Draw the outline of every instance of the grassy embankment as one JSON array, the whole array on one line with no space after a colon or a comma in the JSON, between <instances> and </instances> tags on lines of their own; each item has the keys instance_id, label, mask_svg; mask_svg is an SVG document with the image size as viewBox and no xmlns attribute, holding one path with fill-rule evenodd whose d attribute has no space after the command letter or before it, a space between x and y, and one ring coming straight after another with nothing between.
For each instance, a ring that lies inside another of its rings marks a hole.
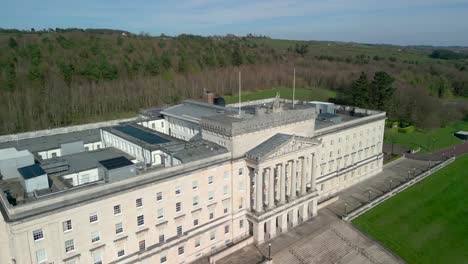
<instances>
[{"instance_id":1,"label":"grassy embankment","mask_svg":"<svg viewBox=\"0 0 468 264\"><path fill-rule=\"evenodd\" d=\"M353 221L354 224L411 264L450 263L468 263L468 224L467 220L468 212L468 197L466 193L468 189L468 178L466 172L468 168L468 154L446 167L368 212Z\"/></svg>"}]
</instances>

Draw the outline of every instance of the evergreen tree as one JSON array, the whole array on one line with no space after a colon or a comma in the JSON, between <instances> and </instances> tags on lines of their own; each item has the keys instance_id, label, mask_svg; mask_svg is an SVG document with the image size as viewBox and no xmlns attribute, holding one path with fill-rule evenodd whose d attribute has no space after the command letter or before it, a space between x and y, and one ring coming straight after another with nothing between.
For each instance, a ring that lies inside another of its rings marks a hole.
<instances>
[{"instance_id":1,"label":"evergreen tree","mask_svg":"<svg viewBox=\"0 0 468 264\"><path fill-rule=\"evenodd\" d=\"M375 72L374 78L371 84L371 101L374 107L380 110L384 110L388 109L388 103L393 95L395 89L392 85L394 81L394 78L390 76L390 75L383 71Z\"/></svg>"},{"instance_id":2,"label":"evergreen tree","mask_svg":"<svg viewBox=\"0 0 468 264\"><path fill-rule=\"evenodd\" d=\"M237 66L241 66L239 65L243 64L243 60L241 52L239 48L240 47L236 47L233 52L232 55L232 65Z\"/></svg>"},{"instance_id":3,"label":"evergreen tree","mask_svg":"<svg viewBox=\"0 0 468 264\"><path fill-rule=\"evenodd\" d=\"M357 80L352 83L352 88L351 92L352 96L352 105L354 106L363 107L365 108L369 106L369 83L366 72L361 72L360 76Z\"/></svg>"},{"instance_id":4,"label":"evergreen tree","mask_svg":"<svg viewBox=\"0 0 468 264\"><path fill-rule=\"evenodd\" d=\"M9 40L9 47L13 49L17 48L18 45L16 41L13 37L10 37Z\"/></svg>"}]
</instances>

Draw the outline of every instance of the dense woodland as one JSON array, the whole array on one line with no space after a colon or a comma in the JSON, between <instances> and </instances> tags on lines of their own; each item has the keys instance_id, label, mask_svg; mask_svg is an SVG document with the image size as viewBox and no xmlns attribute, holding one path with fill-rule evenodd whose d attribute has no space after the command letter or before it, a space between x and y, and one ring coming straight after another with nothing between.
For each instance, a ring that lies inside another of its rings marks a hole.
<instances>
[{"instance_id":1,"label":"dense woodland","mask_svg":"<svg viewBox=\"0 0 468 264\"><path fill-rule=\"evenodd\" d=\"M232 35L205 37L188 35L152 37L144 34L135 35L128 32L108 30L51 29L42 31L0 30L0 134L6 134L96 121L131 116L141 109L176 103L186 98L200 98L206 89L222 95L237 94L238 70L242 71L243 90L251 90L292 86L292 70L296 67L297 77L296 86L307 88L319 87L338 91L338 97L331 99L337 102L387 110L391 119L408 121L422 127L436 127L451 121L464 118L468 110L468 62L464 56L453 57L451 52L440 52L434 55L434 51L426 48L370 45L346 43L276 40L261 36L236 37ZM449 58L433 58L440 55L449 54Z\"/></svg>"}]
</instances>

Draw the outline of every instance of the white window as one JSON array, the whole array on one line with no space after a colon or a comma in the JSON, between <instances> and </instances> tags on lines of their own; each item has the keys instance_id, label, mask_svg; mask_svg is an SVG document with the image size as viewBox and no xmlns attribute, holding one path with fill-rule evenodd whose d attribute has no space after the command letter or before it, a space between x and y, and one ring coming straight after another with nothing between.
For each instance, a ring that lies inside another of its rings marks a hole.
<instances>
[{"instance_id":1,"label":"white window","mask_svg":"<svg viewBox=\"0 0 468 264\"><path fill-rule=\"evenodd\" d=\"M159 237L159 243L164 243L165 242L165 238L164 234L160 234Z\"/></svg>"},{"instance_id":2,"label":"white window","mask_svg":"<svg viewBox=\"0 0 468 264\"><path fill-rule=\"evenodd\" d=\"M239 187L238 185L239 191L244 191L244 182L241 178L239 181Z\"/></svg>"},{"instance_id":3,"label":"white window","mask_svg":"<svg viewBox=\"0 0 468 264\"><path fill-rule=\"evenodd\" d=\"M119 205L115 205L113 209L114 211L114 215L118 215L121 214L121 206Z\"/></svg>"},{"instance_id":4,"label":"white window","mask_svg":"<svg viewBox=\"0 0 468 264\"><path fill-rule=\"evenodd\" d=\"M212 184L214 179L213 176L209 176L208 179L208 184Z\"/></svg>"},{"instance_id":5,"label":"white window","mask_svg":"<svg viewBox=\"0 0 468 264\"><path fill-rule=\"evenodd\" d=\"M239 222L239 228L243 228L244 224L244 220L241 219Z\"/></svg>"},{"instance_id":6,"label":"white window","mask_svg":"<svg viewBox=\"0 0 468 264\"><path fill-rule=\"evenodd\" d=\"M223 188L223 195L227 195L229 190L229 186L228 185L224 185Z\"/></svg>"},{"instance_id":7,"label":"white window","mask_svg":"<svg viewBox=\"0 0 468 264\"><path fill-rule=\"evenodd\" d=\"M209 191L208 194L208 200L211 201L214 199L214 191Z\"/></svg>"},{"instance_id":8,"label":"white window","mask_svg":"<svg viewBox=\"0 0 468 264\"><path fill-rule=\"evenodd\" d=\"M193 207L199 206L198 205L199 201L199 197L198 196L194 196L193 199Z\"/></svg>"},{"instance_id":9,"label":"white window","mask_svg":"<svg viewBox=\"0 0 468 264\"><path fill-rule=\"evenodd\" d=\"M243 204L244 200L243 197L240 197L239 205L239 209L242 209L243 208Z\"/></svg>"},{"instance_id":10,"label":"white window","mask_svg":"<svg viewBox=\"0 0 468 264\"><path fill-rule=\"evenodd\" d=\"M225 234L228 234L230 229L229 225L226 225L224 228Z\"/></svg>"},{"instance_id":11,"label":"white window","mask_svg":"<svg viewBox=\"0 0 468 264\"><path fill-rule=\"evenodd\" d=\"M193 190L197 190L198 188L198 181L193 181L192 184L192 188Z\"/></svg>"},{"instance_id":12,"label":"white window","mask_svg":"<svg viewBox=\"0 0 468 264\"><path fill-rule=\"evenodd\" d=\"M199 222L199 220L198 219L194 219L193 224L194 226L198 226Z\"/></svg>"},{"instance_id":13,"label":"white window","mask_svg":"<svg viewBox=\"0 0 468 264\"><path fill-rule=\"evenodd\" d=\"M93 264L101 264L103 263L102 254L100 250L98 250L92 253L93 259Z\"/></svg>"},{"instance_id":14,"label":"white window","mask_svg":"<svg viewBox=\"0 0 468 264\"><path fill-rule=\"evenodd\" d=\"M125 250L123 249L119 250L117 253L117 257L119 258L124 256L125 254Z\"/></svg>"},{"instance_id":15,"label":"white window","mask_svg":"<svg viewBox=\"0 0 468 264\"><path fill-rule=\"evenodd\" d=\"M239 168L238 173L239 176L243 175L243 168Z\"/></svg>"},{"instance_id":16,"label":"white window","mask_svg":"<svg viewBox=\"0 0 468 264\"><path fill-rule=\"evenodd\" d=\"M216 237L216 230L211 230L210 235L210 240L214 240Z\"/></svg>"},{"instance_id":17,"label":"white window","mask_svg":"<svg viewBox=\"0 0 468 264\"><path fill-rule=\"evenodd\" d=\"M176 196L181 194L181 188L182 187L178 186L175 188L175 192Z\"/></svg>"},{"instance_id":18,"label":"white window","mask_svg":"<svg viewBox=\"0 0 468 264\"><path fill-rule=\"evenodd\" d=\"M123 227L122 223L117 223L115 226L115 232L116 234L120 234L123 233Z\"/></svg>"},{"instance_id":19,"label":"white window","mask_svg":"<svg viewBox=\"0 0 468 264\"><path fill-rule=\"evenodd\" d=\"M178 255L183 255L184 253L184 246L179 246L178 249Z\"/></svg>"},{"instance_id":20,"label":"white window","mask_svg":"<svg viewBox=\"0 0 468 264\"><path fill-rule=\"evenodd\" d=\"M229 173L230 172L226 171L224 173L224 180L227 181L229 180Z\"/></svg>"},{"instance_id":21,"label":"white window","mask_svg":"<svg viewBox=\"0 0 468 264\"><path fill-rule=\"evenodd\" d=\"M47 254L45 249L40 249L36 251L36 257L37 263L43 263L47 261Z\"/></svg>"},{"instance_id":22,"label":"white window","mask_svg":"<svg viewBox=\"0 0 468 264\"><path fill-rule=\"evenodd\" d=\"M68 221L63 222L63 230L64 232L71 231L72 229L72 224L71 220L66 220Z\"/></svg>"},{"instance_id":23,"label":"white window","mask_svg":"<svg viewBox=\"0 0 468 264\"><path fill-rule=\"evenodd\" d=\"M97 213L91 213L89 217L89 222L92 223L96 222L98 221L98 217Z\"/></svg>"},{"instance_id":24,"label":"white window","mask_svg":"<svg viewBox=\"0 0 468 264\"><path fill-rule=\"evenodd\" d=\"M165 253L163 254L161 254L160 257L160 263L163 264L161 263L166 263L167 261L167 257Z\"/></svg>"},{"instance_id":25,"label":"white window","mask_svg":"<svg viewBox=\"0 0 468 264\"><path fill-rule=\"evenodd\" d=\"M159 208L157 211L157 217L159 220L164 218L164 210L163 208Z\"/></svg>"},{"instance_id":26,"label":"white window","mask_svg":"<svg viewBox=\"0 0 468 264\"><path fill-rule=\"evenodd\" d=\"M200 245L200 238L199 237L195 239L195 246L197 249Z\"/></svg>"},{"instance_id":27,"label":"white window","mask_svg":"<svg viewBox=\"0 0 468 264\"><path fill-rule=\"evenodd\" d=\"M43 230L41 229L37 229L39 230L34 230L33 233L33 237L34 241L38 241L43 239L44 237Z\"/></svg>"},{"instance_id":28,"label":"white window","mask_svg":"<svg viewBox=\"0 0 468 264\"><path fill-rule=\"evenodd\" d=\"M91 233L91 239L92 243L96 243L96 242L100 241L100 235L99 231L95 231Z\"/></svg>"},{"instance_id":29,"label":"white window","mask_svg":"<svg viewBox=\"0 0 468 264\"><path fill-rule=\"evenodd\" d=\"M137 216L137 226L143 226L144 224L144 215L141 215Z\"/></svg>"},{"instance_id":30,"label":"white window","mask_svg":"<svg viewBox=\"0 0 468 264\"><path fill-rule=\"evenodd\" d=\"M69 253L75 250L74 244L74 240L72 239L65 241L65 249L66 253Z\"/></svg>"},{"instance_id":31,"label":"white window","mask_svg":"<svg viewBox=\"0 0 468 264\"><path fill-rule=\"evenodd\" d=\"M143 203L142 198L138 198L137 200L136 198L136 207L139 208L143 206Z\"/></svg>"},{"instance_id":32,"label":"white window","mask_svg":"<svg viewBox=\"0 0 468 264\"><path fill-rule=\"evenodd\" d=\"M183 233L182 226L177 226L177 234L178 236L182 236Z\"/></svg>"},{"instance_id":33,"label":"white window","mask_svg":"<svg viewBox=\"0 0 468 264\"><path fill-rule=\"evenodd\" d=\"M162 192L158 192L156 195L156 201L162 201L163 200L163 196Z\"/></svg>"},{"instance_id":34,"label":"white window","mask_svg":"<svg viewBox=\"0 0 468 264\"><path fill-rule=\"evenodd\" d=\"M214 218L214 209L212 208L208 209L210 210L209 214L209 218L210 220Z\"/></svg>"},{"instance_id":35,"label":"white window","mask_svg":"<svg viewBox=\"0 0 468 264\"><path fill-rule=\"evenodd\" d=\"M146 249L146 245L145 240L141 240L140 242L139 240L139 249L140 251L144 251Z\"/></svg>"},{"instance_id":36,"label":"white window","mask_svg":"<svg viewBox=\"0 0 468 264\"><path fill-rule=\"evenodd\" d=\"M180 212L181 210L181 202L177 202L176 205L176 213Z\"/></svg>"}]
</instances>

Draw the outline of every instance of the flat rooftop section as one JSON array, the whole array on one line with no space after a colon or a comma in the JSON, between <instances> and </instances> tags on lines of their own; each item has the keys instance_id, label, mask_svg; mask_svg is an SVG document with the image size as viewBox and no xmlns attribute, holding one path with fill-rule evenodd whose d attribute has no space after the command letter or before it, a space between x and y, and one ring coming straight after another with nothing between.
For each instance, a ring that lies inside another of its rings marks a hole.
<instances>
[{"instance_id":1,"label":"flat rooftop section","mask_svg":"<svg viewBox=\"0 0 468 264\"><path fill-rule=\"evenodd\" d=\"M225 148L212 142L204 140L199 140L195 141L188 142L166 146L161 150L171 155L179 160L183 163L188 163L199 160L227 153L230 152Z\"/></svg>"},{"instance_id":2,"label":"flat rooftop section","mask_svg":"<svg viewBox=\"0 0 468 264\"><path fill-rule=\"evenodd\" d=\"M38 164L34 164L32 165L20 168L18 168L18 170L23 177L24 179L28 179L35 178L35 177L45 175L46 173Z\"/></svg>"},{"instance_id":3,"label":"flat rooftop section","mask_svg":"<svg viewBox=\"0 0 468 264\"><path fill-rule=\"evenodd\" d=\"M136 138L149 144L161 144L170 142L170 140L164 138L154 133L149 132L134 126L128 125L120 125L122 126L117 126L113 127L114 129L122 132L128 135Z\"/></svg>"},{"instance_id":4,"label":"flat rooftop section","mask_svg":"<svg viewBox=\"0 0 468 264\"><path fill-rule=\"evenodd\" d=\"M109 132L133 143L146 149L152 150L161 148L163 145L179 143L183 141L177 139L159 132L152 130L142 126L135 123L127 123L129 124L120 125L111 127L103 128L103 130Z\"/></svg>"},{"instance_id":5,"label":"flat rooftop section","mask_svg":"<svg viewBox=\"0 0 468 264\"><path fill-rule=\"evenodd\" d=\"M16 148L12 147L13 148L0 149L0 160L6 159L10 159L22 157L30 155L30 152L26 150L18 151Z\"/></svg>"},{"instance_id":6,"label":"flat rooftop section","mask_svg":"<svg viewBox=\"0 0 468 264\"><path fill-rule=\"evenodd\" d=\"M128 166L135 164L128 159L122 156L118 157L99 161L100 164L107 169L110 170L118 168L120 168Z\"/></svg>"},{"instance_id":7,"label":"flat rooftop section","mask_svg":"<svg viewBox=\"0 0 468 264\"><path fill-rule=\"evenodd\" d=\"M231 112L231 109L226 108L222 106L214 105L206 103L196 101L192 100L184 100L181 104L173 106L161 111L161 114L180 118L185 119L188 121L198 123L202 117L205 117L227 112Z\"/></svg>"},{"instance_id":8,"label":"flat rooftop section","mask_svg":"<svg viewBox=\"0 0 468 264\"><path fill-rule=\"evenodd\" d=\"M59 165L64 164L68 165L68 169L53 175L56 176L65 175L79 172L96 168L100 165L100 161L108 160L119 157L125 157L126 159L133 160L134 158L126 153L115 148L111 147L93 151L89 151L63 156L45 160L40 163L45 167L51 167L55 164Z\"/></svg>"},{"instance_id":9,"label":"flat rooftop section","mask_svg":"<svg viewBox=\"0 0 468 264\"><path fill-rule=\"evenodd\" d=\"M31 138L5 142L0 143L0 149L11 148L13 147L19 150L28 150L34 153L47 150L60 148L61 144L79 141L83 141L85 144L90 143L97 142L101 141L99 129L89 129L91 130L86 130L53 135Z\"/></svg>"},{"instance_id":10,"label":"flat rooftop section","mask_svg":"<svg viewBox=\"0 0 468 264\"><path fill-rule=\"evenodd\" d=\"M140 110L140 115L141 115L148 118L155 119L163 119L161 112L165 109L163 108L151 108L149 109L145 109L141 111Z\"/></svg>"}]
</instances>

